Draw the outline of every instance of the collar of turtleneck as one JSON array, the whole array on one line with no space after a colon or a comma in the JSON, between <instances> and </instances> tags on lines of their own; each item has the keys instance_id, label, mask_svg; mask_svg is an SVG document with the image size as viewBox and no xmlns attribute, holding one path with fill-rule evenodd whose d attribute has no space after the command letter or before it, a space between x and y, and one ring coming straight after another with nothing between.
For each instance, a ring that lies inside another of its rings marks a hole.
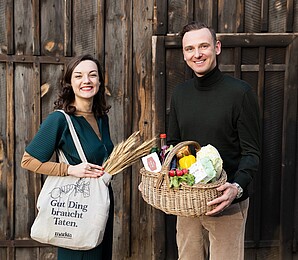
<instances>
[{"instance_id":1,"label":"collar of turtleneck","mask_svg":"<svg viewBox=\"0 0 298 260\"><path fill-rule=\"evenodd\" d=\"M205 75L201 77L199 77L195 76L195 86L197 89L204 90L208 90L212 87L217 83L223 79L223 75L221 71L219 69L217 65L213 70L209 72Z\"/></svg>"}]
</instances>

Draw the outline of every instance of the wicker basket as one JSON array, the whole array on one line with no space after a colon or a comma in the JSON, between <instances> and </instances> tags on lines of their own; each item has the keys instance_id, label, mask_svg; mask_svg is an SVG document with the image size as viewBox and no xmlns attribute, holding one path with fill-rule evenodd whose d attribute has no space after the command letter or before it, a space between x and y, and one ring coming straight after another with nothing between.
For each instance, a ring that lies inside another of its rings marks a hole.
<instances>
[{"instance_id":1,"label":"wicker basket","mask_svg":"<svg viewBox=\"0 0 298 260\"><path fill-rule=\"evenodd\" d=\"M142 168L140 171L141 177L141 181L139 188L143 198L147 203L155 208L159 209L166 213L181 216L199 216L215 208L217 205L207 206L207 202L208 202L222 195L222 192L217 191L216 188L226 182L227 178L225 171L223 170L220 177L215 183L205 184L200 183L190 186L185 183L182 183L180 188L169 188L169 177L168 173L171 161L176 153L183 147L187 145L194 145L196 149L200 149L200 145L193 141L185 141L178 144L170 151L163 164L161 172L157 173L150 172Z\"/></svg>"}]
</instances>

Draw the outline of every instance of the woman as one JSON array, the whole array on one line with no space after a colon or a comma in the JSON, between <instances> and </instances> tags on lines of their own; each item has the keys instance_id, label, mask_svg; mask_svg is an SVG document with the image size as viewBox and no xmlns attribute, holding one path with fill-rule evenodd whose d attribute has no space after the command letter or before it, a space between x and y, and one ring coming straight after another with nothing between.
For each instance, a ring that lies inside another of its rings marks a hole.
<instances>
[{"instance_id":1,"label":"woman","mask_svg":"<svg viewBox=\"0 0 298 260\"><path fill-rule=\"evenodd\" d=\"M85 177L90 177L97 178L105 174L102 165L113 149L113 145L110 137L108 117L107 114L110 107L106 104L104 83L102 73L99 62L90 55L84 55L73 58L69 63L61 83L62 88L58 98L55 102L54 108L64 110L71 118L87 159L88 163L82 163L78 154L71 136L65 116L61 112L55 111L50 114L42 124L38 132L25 150L21 164L22 167L33 172L47 175ZM85 251L72 250L63 248L58 248L58 259L65 260L69 259L73 260L80 259L112 259L112 249L113 225L113 197L111 186L109 186L111 203L109 217L103 241L100 245L93 249ZM57 149L61 149L64 153L70 165L50 161L51 157Z\"/></svg>"}]
</instances>

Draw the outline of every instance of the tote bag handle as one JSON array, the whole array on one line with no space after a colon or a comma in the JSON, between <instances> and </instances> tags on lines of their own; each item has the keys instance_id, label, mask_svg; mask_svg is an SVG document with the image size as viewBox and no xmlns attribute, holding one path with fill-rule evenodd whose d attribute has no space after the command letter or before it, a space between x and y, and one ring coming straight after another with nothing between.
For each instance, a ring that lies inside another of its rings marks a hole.
<instances>
[{"instance_id":1,"label":"tote bag handle","mask_svg":"<svg viewBox=\"0 0 298 260\"><path fill-rule=\"evenodd\" d=\"M78 137L73 124L69 115L62 110L55 110L64 114L66 118L70 131L71 134L76 148L82 162L87 162L87 160L82 148L81 144ZM59 151L60 153L60 150Z\"/></svg>"}]
</instances>

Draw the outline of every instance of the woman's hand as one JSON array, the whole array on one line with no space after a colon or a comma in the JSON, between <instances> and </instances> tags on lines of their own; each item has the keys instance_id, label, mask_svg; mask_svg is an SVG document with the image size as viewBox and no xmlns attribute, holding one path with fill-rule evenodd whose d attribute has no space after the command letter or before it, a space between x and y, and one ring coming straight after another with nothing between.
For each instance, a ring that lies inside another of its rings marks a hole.
<instances>
[{"instance_id":1,"label":"woman's hand","mask_svg":"<svg viewBox=\"0 0 298 260\"><path fill-rule=\"evenodd\" d=\"M227 182L216 189L219 191L223 191L223 195L207 203L208 207L209 206L217 204L216 208L215 208L211 211L207 212L206 215L211 216L217 215L218 214L225 210L226 208L230 206L233 201L236 197L238 193L236 186L228 182Z\"/></svg>"},{"instance_id":2,"label":"woman's hand","mask_svg":"<svg viewBox=\"0 0 298 260\"><path fill-rule=\"evenodd\" d=\"M76 165L70 165L68 168L68 175L81 178L83 177L87 177L96 178L100 177L105 173L103 167L95 164L83 162L83 163Z\"/></svg>"}]
</instances>

